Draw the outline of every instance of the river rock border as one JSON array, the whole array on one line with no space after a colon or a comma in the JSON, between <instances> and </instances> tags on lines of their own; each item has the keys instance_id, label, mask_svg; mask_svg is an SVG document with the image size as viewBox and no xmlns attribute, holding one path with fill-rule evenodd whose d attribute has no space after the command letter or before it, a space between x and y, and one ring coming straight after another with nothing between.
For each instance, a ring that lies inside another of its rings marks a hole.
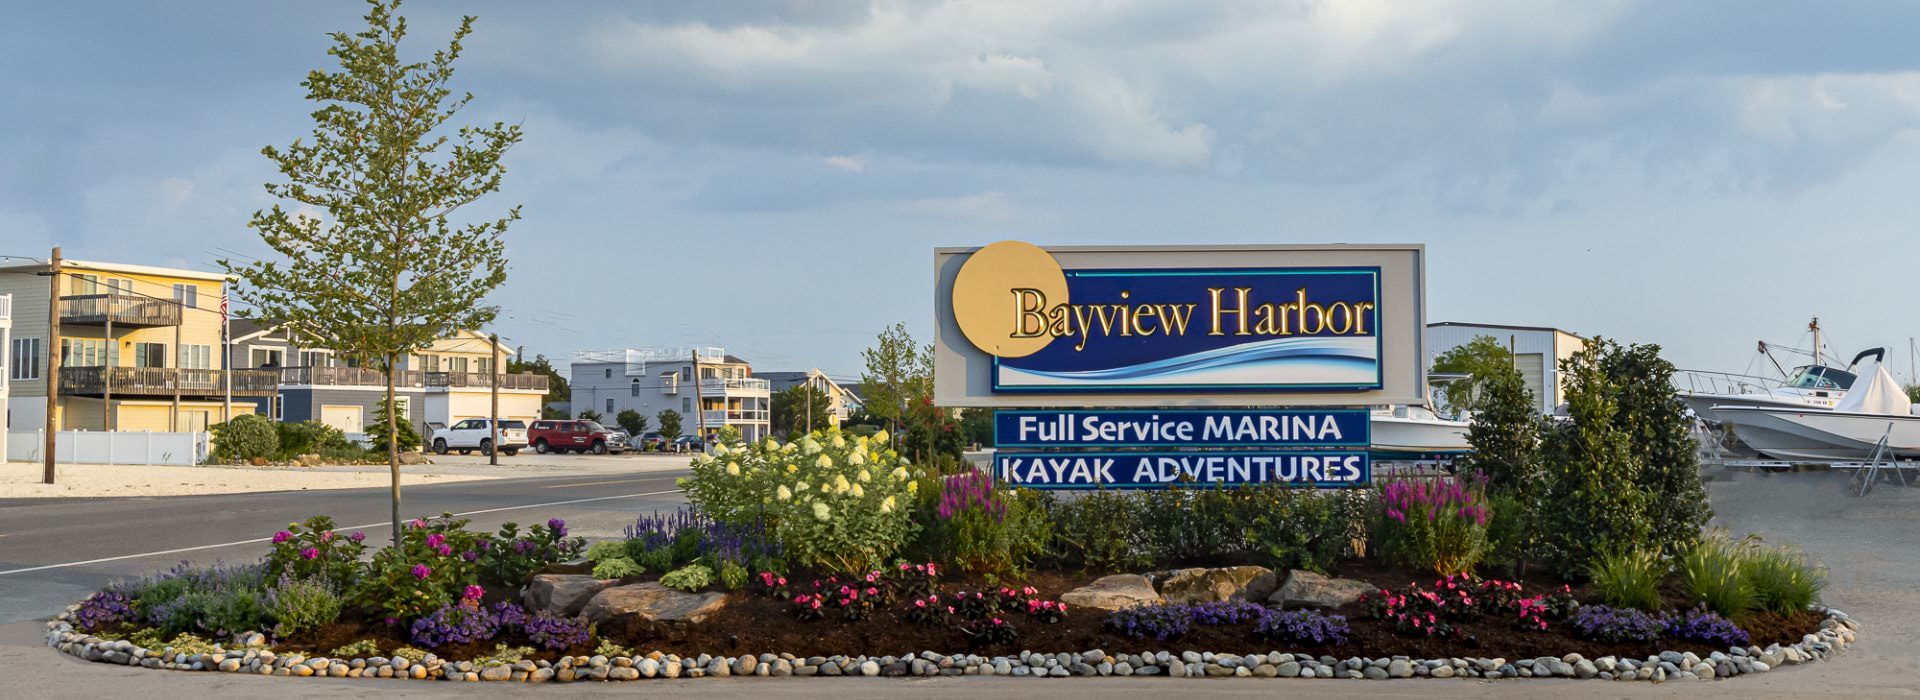
<instances>
[{"instance_id":1,"label":"river rock border","mask_svg":"<svg viewBox=\"0 0 1920 700\"><path fill-rule=\"evenodd\" d=\"M107 640L74 630L75 604L47 623L47 645L87 661L157 669L283 676L473 681L564 682L747 676L1006 676L1040 678L1117 676L1230 677L1357 679L1438 678L1570 678L1624 681L1711 680L1828 659L1854 644L1858 623L1841 611L1825 608L1819 631L1793 644L1728 649L1702 658L1692 653L1666 651L1642 660L1608 656L1589 660L1578 654L1531 659L1477 658L1416 659L1312 656L1275 651L1262 654L1179 652L1109 653L1101 650L1048 654L1025 652L1013 656L943 655L928 650L917 655L800 657L789 654L684 657L656 652L634 656L563 656L558 659L485 664L440 659L430 654L420 661L382 657L341 659L272 652L263 633L244 634L236 649L216 645L213 653L191 654L139 647L126 640Z\"/></svg>"}]
</instances>

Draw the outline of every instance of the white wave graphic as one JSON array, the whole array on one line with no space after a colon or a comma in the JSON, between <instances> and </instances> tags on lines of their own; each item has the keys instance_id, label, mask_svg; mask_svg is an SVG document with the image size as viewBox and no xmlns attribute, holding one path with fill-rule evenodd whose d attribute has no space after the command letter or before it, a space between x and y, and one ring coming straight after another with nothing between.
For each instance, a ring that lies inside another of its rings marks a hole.
<instances>
[{"instance_id":1,"label":"white wave graphic","mask_svg":"<svg viewBox=\"0 0 1920 700\"><path fill-rule=\"evenodd\" d=\"M1378 340L1370 337L1275 339L1209 350L1123 367L1082 371L1052 371L1025 369L1001 364L998 368L999 386L1014 388L1069 388L1185 386L1290 385L1370 385L1378 382Z\"/></svg>"}]
</instances>

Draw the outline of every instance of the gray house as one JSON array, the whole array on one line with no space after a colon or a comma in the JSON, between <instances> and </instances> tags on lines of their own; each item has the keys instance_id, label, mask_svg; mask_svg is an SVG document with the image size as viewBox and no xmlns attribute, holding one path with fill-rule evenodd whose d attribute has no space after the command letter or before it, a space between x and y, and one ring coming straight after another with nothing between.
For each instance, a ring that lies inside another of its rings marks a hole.
<instances>
[{"instance_id":1,"label":"gray house","mask_svg":"<svg viewBox=\"0 0 1920 700\"><path fill-rule=\"evenodd\" d=\"M709 434L728 426L736 427L746 440L756 440L769 435L770 384L765 379L754 377L748 361L715 348L599 351L579 353L569 368L574 415L591 408L612 423L621 410L633 410L648 418L650 429L659 428L657 413L671 408L682 416L681 435L698 435L703 421ZM701 355L696 379L693 356L697 352Z\"/></svg>"}]
</instances>

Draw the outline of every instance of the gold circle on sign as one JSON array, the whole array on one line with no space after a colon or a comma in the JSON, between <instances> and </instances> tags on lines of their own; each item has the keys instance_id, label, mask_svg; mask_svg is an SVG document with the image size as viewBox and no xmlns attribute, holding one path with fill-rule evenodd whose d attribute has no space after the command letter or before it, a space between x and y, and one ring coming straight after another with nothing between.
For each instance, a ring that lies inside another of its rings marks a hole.
<instances>
[{"instance_id":1,"label":"gold circle on sign","mask_svg":"<svg viewBox=\"0 0 1920 700\"><path fill-rule=\"evenodd\" d=\"M1040 351L1054 338L1046 333L1045 310L1069 302L1065 274L1055 259L1043 249L1025 242L1001 240L973 252L957 272L952 289L952 306L955 320L969 341L983 351L1001 358L1024 357ZM1031 313L1022 313L1023 303L1029 308L1041 303L1045 307Z\"/></svg>"}]
</instances>

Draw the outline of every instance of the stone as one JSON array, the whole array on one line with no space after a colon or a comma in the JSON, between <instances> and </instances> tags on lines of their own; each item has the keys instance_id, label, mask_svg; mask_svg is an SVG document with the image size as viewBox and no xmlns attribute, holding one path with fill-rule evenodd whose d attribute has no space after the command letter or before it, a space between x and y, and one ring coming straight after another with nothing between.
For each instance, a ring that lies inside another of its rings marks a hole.
<instances>
[{"instance_id":1,"label":"stone","mask_svg":"<svg viewBox=\"0 0 1920 700\"><path fill-rule=\"evenodd\" d=\"M561 617L577 617L591 600L600 592L615 585L618 581L597 579L589 575L551 574L536 574L532 578L522 596L522 602L529 612L544 610Z\"/></svg>"},{"instance_id":2,"label":"stone","mask_svg":"<svg viewBox=\"0 0 1920 700\"><path fill-rule=\"evenodd\" d=\"M1402 659L1392 659L1386 668L1386 672L1389 677L1398 678L1407 678L1413 676L1413 668L1409 661Z\"/></svg>"},{"instance_id":3,"label":"stone","mask_svg":"<svg viewBox=\"0 0 1920 700\"><path fill-rule=\"evenodd\" d=\"M479 678L484 681L506 681L511 675L512 671L511 667L504 665L487 666L487 667L480 671Z\"/></svg>"},{"instance_id":4,"label":"stone","mask_svg":"<svg viewBox=\"0 0 1920 700\"><path fill-rule=\"evenodd\" d=\"M726 595L718 592L686 593L650 582L607 588L594 595L583 607L582 614L590 622L603 624L629 615L653 622L678 622L699 623L725 606Z\"/></svg>"},{"instance_id":5,"label":"stone","mask_svg":"<svg viewBox=\"0 0 1920 700\"><path fill-rule=\"evenodd\" d=\"M1161 602L1162 598L1147 578L1136 574L1116 574L1098 579L1085 586L1079 587L1060 596L1060 601L1071 606L1091 609L1111 611Z\"/></svg>"},{"instance_id":6,"label":"stone","mask_svg":"<svg viewBox=\"0 0 1920 700\"><path fill-rule=\"evenodd\" d=\"M1267 603L1285 608L1336 608L1356 601L1364 594L1375 591L1377 587L1361 581L1331 577L1308 571L1298 569L1289 571L1286 580L1267 599Z\"/></svg>"},{"instance_id":7,"label":"stone","mask_svg":"<svg viewBox=\"0 0 1920 700\"><path fill-rule=\"evenodd\" d=\"M1573 664L1574 675L1579 678L1584 679L1590 679L1598 675L1599 671L1595 664L1591 661L1584 659L1580 659Z\"/></svg>"},{"instance_id":8,"label":"stone","mask_svg":"<svg viewBox=\"0 0 1920 700\"><path fill-rule=\"evenodd\" d=\"M1187 603L1236 600L1264 601L1273 593L1276 587L1274 571L1254 565L1217 568L1192 568L1175 570L1157 582L1159 595L1169 603Z\"/></svg>"},{"instance_id":9,"label":"stone","mask_svg":"<svg viewBox=\"0 0 1920 700\"><path fill-rule=\"evenodd\" d=\"M1388 671L1382 668L1372 666L1368 666L1361 671L1364 678L1375 680L1383 680L1391 677Z\"/></svg>"},{"instance_id":10,"label":"stone","mask_svg":"<svg viewBox=\"0 0 1920 700\"><path fill-rule=\"evenodd\" d=\"M1298 677L1301 673L1302 668L1300 663L1296 661L1287 661L1277 666L1276 672L1279 677Z\"/></svg>"},{"instance_id":11,"label":"stone","mask_svg":"<svg viewBox=\"0 0 1920 700\"><path fill-rule=\"evenodd\" d=\"M1432 669L1431 676L1435 678L1453 678L1456 672L1453 666L1448 665L1444 665Z\"/></svg>"},{"instance_id":12,"label":"stone","mask_svg":"<svg viewBox=\"0 0 1920 700\"><path fill-rule=\"evenodd\" d=\"M873 677L880 675L880 666L876 661L869 660L862 663L858 666L859 675Z\"/></svg>"},{"instance_id":13,"label":"stone","mask_svg":"<svg viewBox=\"0 0 1920 700\"><path fill-rule=\"evenodd\" d=\"M423 453L418 451L404 451L399 453L398 458L399 465L418 465L431 463Z\"/></svg>"}]
</instances>

